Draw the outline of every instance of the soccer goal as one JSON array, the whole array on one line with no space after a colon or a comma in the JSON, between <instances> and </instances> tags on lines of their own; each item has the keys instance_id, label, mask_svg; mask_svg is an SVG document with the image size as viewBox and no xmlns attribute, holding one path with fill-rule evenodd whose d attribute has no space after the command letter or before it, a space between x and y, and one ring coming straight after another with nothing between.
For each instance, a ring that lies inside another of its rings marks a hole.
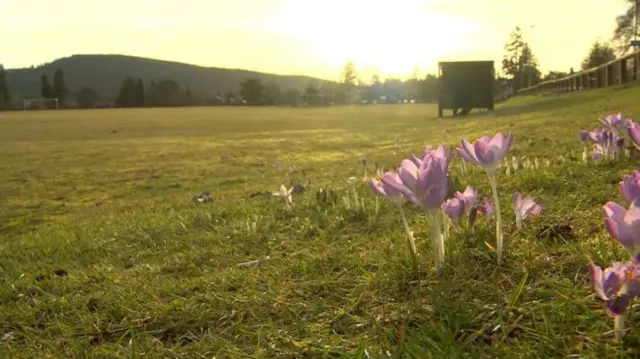
<instances>
[{"instance_id":1,"label":"soccer goal","mask_svg":"<svg viewBox=\"0 0 640 359\"><path fill-rule=\"evenodd\" d=\"M43 98L39 99L27 99L23 100L23 108L25 111L30 110L53 109L59 109L59 103L58 98Z\"/></svg>"}]
</instances>

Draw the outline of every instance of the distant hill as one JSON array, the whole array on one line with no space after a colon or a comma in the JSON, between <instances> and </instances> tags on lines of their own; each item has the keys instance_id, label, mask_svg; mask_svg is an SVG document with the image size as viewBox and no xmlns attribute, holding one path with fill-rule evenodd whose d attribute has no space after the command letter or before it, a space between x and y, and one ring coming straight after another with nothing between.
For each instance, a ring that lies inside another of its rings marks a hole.
<instances>
[{"instance_id":1,"label":"distant hill","mask_svg":"<svg viewBox=\"0 0 640 359\"><path fill-rule=\"evenodd\" d=\"M53 82L53 75L58 67L64 71L66 84L72 94L86 86L90 87L104 99L113 100L117 95L121 84L125 77L130 76L142 79L146 85L151 80L174 80L183 88L189 86L194 94L201 95L230 92L238 93L241 82L247 78L258 78L266 85L271 82L280 86L282 90L293 89L302 90L308 86L310 80L315 84L320 85L321 79L304 76L288 76L263 73L237 69L227 69L211 67L205 67L175 62L121 55L73 55L36 67L7 70L7 78L11 92L16 95L27 97L38 97L40 93L40 76L45 73Z\"/></svg>"}]
</instances>

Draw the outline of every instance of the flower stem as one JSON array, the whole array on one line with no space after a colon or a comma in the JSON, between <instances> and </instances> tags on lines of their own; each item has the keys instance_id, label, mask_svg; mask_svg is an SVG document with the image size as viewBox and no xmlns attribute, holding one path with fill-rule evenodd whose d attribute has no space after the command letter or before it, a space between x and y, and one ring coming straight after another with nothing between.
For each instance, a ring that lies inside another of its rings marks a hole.
<instances>
[{"instance_id":1,"label":"flower stem","mask_svg":"<svg viewBox=\"0 0 640 359\"><path fill-rule=\"evenodd\" d=\"M443 215L444 225L444 242L448 242L448 240L450 237L450 232L451 222L449 218L448 218Z\"/></svg>"},{"instance_id":2,"label":"flower stem","mask_svg":"<svg viewBox=\"0 0 640 359\"><path fill-rule=\"evenodd\" d=\"M401 216L407 236L408 243L411 256L412 264L416 272L418 269L417 251L414 238L413 233L410 228L400 201L395 201L396 204L400 212Z\"/></svg>"},{"instance_id":3,"label":"flower stem","mask_svg":"<svg viewBox=\"0 0 640 359\"><path fill-rule=\"evenodd\" d=\"M434 247L435 263L435 268L438 272L442 267L444 263L445 254L443 237L441 229L442 228L441 221L441 210L431 212L431 235Z\"/></svg>"},{"instance_id":4,"label":"flower stem","mask_svg":"<svg viewBox=\"0 0 640 359\"><path fill-rule=\"evenodd\" d=\"M497 264L500 265L502 264L503 240L501 217L500 203L497 189L497 185L495 173L487 173L492 191L494 201L496 221L496 242L497 260Z\"/></svg>"},{"instance_id":5,"label":"flower stem","mask_svg":"<svg viewBox=\"0 0 640 359\"><path fill-rule=\"evenodd\" d=\"M617 340L621 340L624 336L626 333L626 321L628 316L628 312L625 312L620 314L614 318L614 331L615 339Z\"/></svg>"}]
</instances>

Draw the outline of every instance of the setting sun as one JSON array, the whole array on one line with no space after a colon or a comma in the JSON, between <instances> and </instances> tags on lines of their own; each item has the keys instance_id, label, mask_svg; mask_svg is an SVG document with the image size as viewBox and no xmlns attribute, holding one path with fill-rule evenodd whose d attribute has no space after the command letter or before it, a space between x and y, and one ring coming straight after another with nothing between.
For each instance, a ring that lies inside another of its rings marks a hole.
<instances>
[{"instance_id":1,"label":"setting sun","mask_svg":"<svg viewBox=\"0 0 640 359\"><path fill-rule=\"evenodd\" d=\"M457 39L475 24L459 21L451 15L440 13L429 8L425 3L412 0L397 1L395 5L391 6L377 2L353 1L349 2L330 0L312 8L298 1L287 0L272 19L273 29L282 34L293 35L298 37L312 48L317 60L337 69L347 61L351 60L361 68L375 69L384 75L405 76L410 74L416 66L433 65L441 55L448 53L460 45Z\"/></svg>"}]
</instances>

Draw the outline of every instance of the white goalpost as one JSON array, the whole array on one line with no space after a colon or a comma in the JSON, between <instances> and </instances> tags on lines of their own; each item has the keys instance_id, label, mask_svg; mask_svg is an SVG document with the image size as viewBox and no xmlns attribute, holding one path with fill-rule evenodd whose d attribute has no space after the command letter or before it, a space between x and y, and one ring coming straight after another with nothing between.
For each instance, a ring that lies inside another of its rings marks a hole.
<instances>
[{"instance_id":1,"label":"white goalpost","mask_svg":"<svg viewBox=\"0 0 640 359\"><path fill-rule=\"evenodd\" d=\"M59 109L59 103L58 98L42 98L38 99L23 99L23 111L31 110L52 109Z\"/></svg>"}]
</instances>

